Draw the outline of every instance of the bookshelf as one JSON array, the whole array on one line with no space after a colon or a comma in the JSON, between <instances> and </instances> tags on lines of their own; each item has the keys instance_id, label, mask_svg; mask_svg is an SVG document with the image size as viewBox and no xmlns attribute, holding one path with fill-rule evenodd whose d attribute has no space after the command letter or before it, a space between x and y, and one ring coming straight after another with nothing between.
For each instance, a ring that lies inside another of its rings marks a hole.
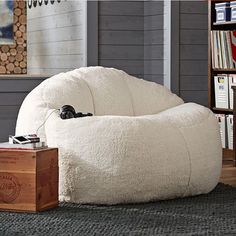
<instances>
[{"instance_id":1,"label":"bookshelf","mask_svg":"<svg viewBox=\"0 0 236 236\"><path fill-rule=\"evenodd\" d=\"M217 25L221 26L225 25L223 26L228 25L232 25L236 26L236 21L234 22L230 22L216 23L214 21L213 25L215 26L219 26ZM223 1L226 2L228 1ZM217 2L219 2L218 0ZM215 2L216 2L216 1L215 0Z\"/></svg>"},{"instance_id":2,"label":"bookshelf","mask_svg":"<svg viewBox=\"0 0 236 236\"><path fill-rule=\"evenodd\" d=\"M226 109L220 108L212 107L212 110L215 111L219 112L220 113L227 113L232 114L233 112L233 110L231 109Z\"/></svg>"},{"instance_id":3,"label":"bookshelf","mask_svg":"<svg viewBox=\"0 0 236 236\"><path fill-rule=\"evenodd\" d=\"M212 65L211 42L211 31L214 30L221 31L236 30L236 22L231 22L215 23L216 21L215 3L226 2L231 2L228 0L221 1L217 0L208 0L208 58L208 101L209 107L214 113L223 114L233 114L234 116L233 121L236 125L236 87L233 87L234 93L234 110L230 109L216 108L215 103L214 80L214 76L218 74L236 74L236 68L232 69L214 69ZM227 149L223 149L223 167L221 181L225 183L231 184L236 186L236 167L235 169L236 159L235 151L236 149L236 127L234 124L233 128L234 132L233 143L233 150Z\"/></svg>"}]
</instances>

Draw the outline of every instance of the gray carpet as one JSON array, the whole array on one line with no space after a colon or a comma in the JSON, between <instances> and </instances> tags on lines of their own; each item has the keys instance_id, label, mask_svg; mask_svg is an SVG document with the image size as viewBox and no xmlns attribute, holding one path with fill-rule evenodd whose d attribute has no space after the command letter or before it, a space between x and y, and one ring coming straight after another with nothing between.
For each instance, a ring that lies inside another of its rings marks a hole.
<instances>
[{"instance_id":1,"label":"gray carpet","mask_svg":"<svg viewBox=\"0 0 236 236\"><path fill-rule=\"evenodd\" d=\"M195 197L157 202L142 204L135 204L111 206L100 206L67 204L63 203L57 208L37 214L15 213L0 212L0 236L9 235L49 235L63 235L67 236L72 235L86 236L95 235L150 235L232 235L236 235L236 189L222 184L219 184L214 191L209 194Z\"/></svg>"}]
</instances>

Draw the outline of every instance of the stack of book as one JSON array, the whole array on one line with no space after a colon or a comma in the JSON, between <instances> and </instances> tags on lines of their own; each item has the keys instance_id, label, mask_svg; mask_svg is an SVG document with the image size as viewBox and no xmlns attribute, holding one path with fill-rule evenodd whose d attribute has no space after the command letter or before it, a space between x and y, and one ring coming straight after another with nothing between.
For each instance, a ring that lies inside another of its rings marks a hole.
<instances>
[{"instance_id":1,"label":"stack of book","mask_svg":"<svg viewBox=\"0 0 236 236\"><path fill-rule=\"evenodd\" d=\"M220 131L222 146L223 148L227 148L233 150L233 115L215 114L216 117L218 121L220 129Z\"/></svg>"},{"instance_id":2,"label":"stack of book","mask_svg":"<svg viewBox=\"0 0 236 236\"><path fill-rule=\"evenodd\" d=\"M236 31L211 31L211 37L212 67L215 69L232 69L236 68Z\"/></svg>"}]
</instances>

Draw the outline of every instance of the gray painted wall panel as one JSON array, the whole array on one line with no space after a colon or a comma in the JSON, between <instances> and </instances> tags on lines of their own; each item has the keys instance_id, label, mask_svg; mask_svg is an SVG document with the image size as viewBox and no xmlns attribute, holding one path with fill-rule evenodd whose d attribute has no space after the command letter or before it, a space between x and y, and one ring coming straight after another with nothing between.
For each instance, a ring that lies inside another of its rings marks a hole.
<instances>
[{"instance_id":1,"label":"gray painted wall panel","mask_svg":"<svg viewBox=\"0 0 236 236\"><path fill-rule=\"evenodd\" d=\"M180 21L181 29L206 29L208 28L207 19L207 14L195 14L191 13L189 14L181 13L180 17ZM199 5L202 4L206 4L207 7L207 1L206 3L200 2L199 1ZM185 4L185 0L184 2L180 2L180 6L182 4Z\"/></svg>"},{"instance_id":2,"label":"gray painted wall panel","mask_svg":"<svg viewBox=\"0 0 236 236\"><path fill-rule=\"evenodd\" d=\"M99 65L105 66L109 66L125 70L127 73L163 84L163 62L164 58L163 47L163 36L164 32L163 15L164 5L162 1L100 1L98 9L99 21L99 51L98 55L99 61Z\"/></svg>"},{"instance_id":3,"label":"gray painted wall panel","mask_svg":"<svg viewBox=\"0 0 236 236\"><path fill-rule=\"evenodd\" d=\"M100 1L98 10L99 24L99 39L98 60L99 65L121 69L128 73L139 77L143 77L144 69L144 65L143 61L144 55L144 18L143 14L144 10L143 2L137 1Z\"/></svg>"},{"instance_id":4,"label":"gray painted wall panel","mask_svg":"<svg viewBox=\"0 0 236 236\"><path fill-rule=\"evenodd\" d=\"M155 60L145 61L144 63L144 67L145 69L144 74L155 74L153 75L158 74L164 74L163 67L163 61L162 59L160 60Z\"/></svg>"},{"instance_id":5,"label":"gray painted wall panel","mask_svg":"<svg viewBox=\"0 0 236 236\"><path fill-rule=\"evenodd\" d=\"M36 79L32 78L24 79L12 79L8 78L10 79L0 79L0 93L3 92L3 93L10 92L26 92L30 91L34 88L40 83L42 82L42 79Z\"/></svg>"},{"instance_id":6,"label":"gray painted wall panel","mask_svg":"<svg viewBox=\"0 0 236 236\"><path fill-rule=\"evenodd\" d=\"M164 36L164 32L163 30L159 30L157 31L145 31L144 34L144 45L151 45L149 44L153 45L157 44L158 45L163 45Z\"/></svg>"},{"instance_id":7,"label":"gray painted wall panel","mask_svg":"<svg viewBox=\"0 0 236 236\"><path fill-rule=\"evenodd\" d=\"M207 90L205 91L181 91L180 96L181 94L181 96L185 102L193 102L206 106L208 105L208 92Z\"/></svg>"},{"instance_id":8,"label":"gray painted wall panel","mask_svg":"<svg viewBox=\"0 0 236 236\"><path fill-rule=\"evenodd\" d=\"M154 81L159 84L163 84L163 79L164 75L162 74L158 75L157 73L157 75L153 74L145 74L145 80L152 81L153 82Z\"/></svg>"},{"instance_id":9,"label":"gray painted wall panel","mask_svg":"<svg viewBox=\"0 0 236 236\"><path fill-rule=\"evenodd\" d=\"M0 136L0 142L4 142L8 141L8 137L9 135L13 135L15 134L16 118L9 118L7 119L0 119L0 131L1 129Z\"/></svg>"},{"instance_id":10,"label":"gray painted wall panel","mask_svg":"<svg viewBox=\"0 0 236 236\"><path fill-rule=\"evenodd\" d=\"M144 77L146 80L153 81L160 84L164 84L164 58L165 60L164 52L164 1L146 1L144 4Z\"/></svg>"},{"instance_id":11,"label":"gray painted wall panel","mask_svg":"<svg viewBox=\"0 0 236 236\"><path fill-rule=\"evenodd\" d=\"M0 93L0 106L2 105L6 106L7 105L21 105L22 101L23 101L27 94L26 92L18 93L13 92L9 93L7 92L3 92L5 93Z\"/></svg>"},{"instance_id":12,"label":"gray painted wall panel","mask_svg":"<svg viewBox=\"0 0 236 236\"><path fill-rule=\"evenodd\" d=\"M180 44L190 44L192 45L199 44L197 45L201 44L206 45L206 43L208 39L208 30L193 30L187 29L189 30L182 30L184 29L180 30Z\"/></svg>"},{"instance_id":13,"label":"gray painted wall panel","mask_svg":"<svg viewBox=\"0 0 236 236\"><path fill-rule=\"evenodd\" d=\"M181 90L191 91L206 90L206 89L208 85L208 81L206 76L202 76L196 75L197 76L190 75L192 76L181 76L181 80L180 89Z\"/></svg>"},{"instance_id":14,"label":"gray painted wall panel","mask_svg":"<svg viewBox=\"0 0 236 236\"><path fill-rule=\"evenodd\" d=\"M207 53L206 53L208 49L208 45L190 45L182 44L181 46L180 44L180 50L181 52L180 56L180 60L207 60L208 56Z\"/></svg>"},{"instance_id":15,"label":"gray painted wall panel","mask_svg":"<svg viewBox=\"0 0 236 236\"><path fill-rule=\"evenodd\" d=\"M164 55L164 50L163 45L154 45L150 44L152 45L145 45L144 56L144 60L149 60L162 59L163 61Z\"/></svg>"},{"instance_id":16,"label":"gray painted wall panel","mask_svg":"<svg viewBox=\"0 0 236 236\"><path fill-rule=\"evenodd\" d=\"M144 29L147 30L163 30L163 14L158 15L148 16L144 17Z\"/></svg>"},{"instance_id":17,"label":"gray painted wall panel","mask_svg":"<svg viewBox=\"0 0 236 236\"><path fill-rule=\"evenodd\" d=\"M100 65L108 67L111 67L123 70L132 75L143 75L143 60L100 60Z\"/></svg>"},{"instance_id":18,"label":"gray painted wall panel","mask_svg":"<svg viewBox=\"0 0 236 236\"><path fill-rule=\"evenodd\" d=\"M193 61L187 60L182 60L180 66L180 74L181 76L186 75L192 76L191 75L207 76L208 71L207 70L207 60L203 61L204 60L191 60Z\"/></svg>"},{"instance_id":19,"label":"gray painted wall panel","mask_svg":"<svg viewBox=\"0 0 236 236\"><path fill-rule=\"evenodd\" d=\"M99 41L100 45L143 45L144 39L144 35L143 31L100 31L99 34Z\"/></svg>"},{"instance_id":20,"label":"gray painted wall panel","mask_svg":"<svg viewBox=\"0 0 236 236\"><path fill-rule=\"evenodd\" d=\"M112 30L110 31L119 30L132 30L130 31L139 30L143 30L143 16L106 16L100 15L99 18L99 30ZM103 4L103 2L98 3L101 4Z\"/></svg>"},{"instance_id":21,"label":"gray painted wall panel","mask_svg":"<svg viewBox=\"0 0 236 236\"><path fill-rule=\"evenodd\" d=\"M114 15L118 16L133 15L137 16L138 15L143 15L143 2L141 1L137 1L136 0L135 5L133 1L122 1L124 2L116 1L104 1L100 6L99 11L100 15Z\"/></svg>"},{"instance_id":22,"label":"gray painted wall panel","mask_svg":"<svg viewBox=\"0 0 236 236\"><path fill-rule=\"evenodd\" d=\"M161 14L163 14L164 4L164 2L162 1L145 1L144 4L144 15L147 16Z\"/></svg>"},{"instance_id":23,"label":"gray painted wall panel","mask_svg":"<svg viewBox=\"0 0 236 236\"><path fill-rule=\"evenodd\" d=\"M127 60L127 58L131 60L139 59L142 60L143 56L143 45L138 46L128 45L127 46L125 45L119 46L121 45L100 45L99 50L100 48L100 57L106 60L107 59L115 59L113 58L120 60L120 59Z\"/></svg>"},{"instance_id":24,"label":"gray painted wall panel","mask_svg":"<svg viewBox=\"0 0 236 236\"><path fill-rule=\"evenodd\" d=\"M98 2L96 1L87 1L87 65L90 66L94 66L98 65L98 20Z\"/></svg>"},{"instance_id":25,"label":"gray painted wall panel","mask_svg":"<svg viewBox=\"0 0 236 236\"><path fill-rule=\"evenodd\" d=\"M202 14L207 15L208 13L208 7L207 9L206 4L202 4L201 1L196 1L196 0L194 1L184 1L184 3L182 4L180 4L180 12L185 14L192 14L190 13L197 14Z\"/></svg>"},{"instance_id":26,"label":"gray painted wall panel","mask_svg":"<svg viewBox=\"0 0 236 236\"><path fill-rule=\"evenodd\" d=\"M21 105L26 95L46 78L22 78L22 76L18 76L20 77L7 77L9 78L3 77L0 81L0 136L0 142L7 141L8 139L8 135L10 134L14 134L15 130L16 119Z\"/></svg>"},{"instance_id":27,"label":"gray painted wall panel","mask_svg":"<svg viewBox=\"0 0 236 236\"><path fill-rule=\"evenodd\" d=\"M170 54L169 52L170 58L169 57L170 67L170 77L169 77L171 81L171 90L178 95L180 95L180 65L179 56L180 52L179 48L180 38L180 11L179 12L180 5L179 7L180 3L179 1L172 1L170 2L171 8L171 18L169 23L171 26L171 28L169 32L170 44L170 48L169 46ZM168 17L165 14L165 18ZM167 49L169 48L166 45Z\"/></svg>"},{"instance_id":28,"label":"gray painted wall panel","mask_svg":"<svg viewBox=\"0 0 236 236\"><path fill-rule=\"evenodd\" d=\"M207 97L208 81L207 77L208 73L208 49L208 36L207 27L208 29L207 1L180 1L180 9L179 13L180 17L180 26L179 30L180 34L179 56L180 70L179 80L180 88L180 95L185 101L190 102L196 102L203 105L207 106Z\"/></svg>"},{"instance_id":29,"label":"gray painted wall panel","mask_svg":"<svg viewBox=\"0 0 236 236\"><path fill-rule=\"evenodd\" d=\"M0 115L0 119L7 119L11 118L15 119L17 117L20 107L20 105L11 105L13 106L5 105L0 105L0 111L1 109Z\"/></svg>"}]
</instances>

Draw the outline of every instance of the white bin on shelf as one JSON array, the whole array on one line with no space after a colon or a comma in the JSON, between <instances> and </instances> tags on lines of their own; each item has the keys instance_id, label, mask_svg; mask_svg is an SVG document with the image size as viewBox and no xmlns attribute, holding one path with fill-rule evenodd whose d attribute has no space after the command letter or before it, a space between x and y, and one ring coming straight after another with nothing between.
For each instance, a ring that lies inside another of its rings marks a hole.
<instances>
[{"instance_id":1,"label":"white bin on shelf","mask_svg":"<svg viewBox=\"0 0 236 236\"><path fill-rule=\"evenodd\" d=\"M233 115L228 115L226 116L227 132L227 138L228 148L232 150L233 150Z\"/></svg>"},{"instance_id":2,"label":"white bin on shelf","mask_svg":"<svg viewBox=\"0 0 236 236\"><path fill-rule=\"evenodd\" d=\"M215 94L215 104L216 108L221 108L228 109L229 107L229 97L228 90L229 92L228 86L229 88L228 81L228 76L226 75L217 75L219 76L214 76Z\"/></svg>"}]
</instances>

